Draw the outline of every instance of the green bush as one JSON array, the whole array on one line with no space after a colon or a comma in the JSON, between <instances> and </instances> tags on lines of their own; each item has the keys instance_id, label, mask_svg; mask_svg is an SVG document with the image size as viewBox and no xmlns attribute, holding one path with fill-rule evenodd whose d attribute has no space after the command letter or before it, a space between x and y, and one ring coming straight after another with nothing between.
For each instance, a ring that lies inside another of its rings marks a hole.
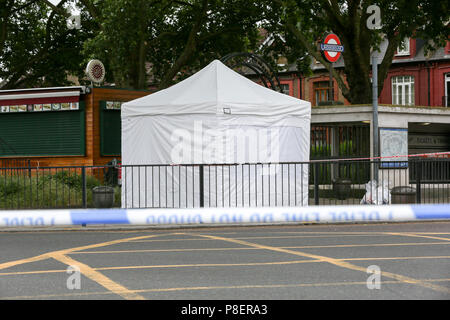
<instances>
[{"instance_id":1,"label":"green bush","mask_svg":"<svg viewBox=\"0 0 450 320\"><path fill-rule=\"evenodd\" d=\"M48 177L58 183L60 183L64 184L69 187L74 188L81 189L82 187L82 179L81 175L77 174L72 174L68 171L60 171L52 175L49 175Z\"/></svg>"},{"instance_id":2,"label":"green bush","mask_svg":"<svg viewBox=\"0 0 450 320\"><path fill-rule=\"evenodd\" d=\"M318 145L311 145L310 152L310 159L320 159L329 158L331 155L331 146L327 144L320 144Z\"/></svg>"},{"instance_id":3,"label":"green bush","mask_svg":"<svg viewBox=\"0 0 450 320\"><path fill-rule=\"evenodd\" d=\"M82 194L83 190L81 174L67 171L60 171L55 173L43 173L39 172L29 177L28 175L8 176L0 176L0 209L51 208L77 208L82 207ZM101 182L93 176L87 174L86 179L86 187L87 205L92 207L92 189L97 186L101 186ZM120 189L114 191L119 195L116 200L115 206L120 206Z\"/></svg>"},{"instance_id":4,"label":"green bush","mask_svg":"<svg viewBox=\"0 0 450 320\"><path fill-rule=\"evenodd\" d=\"M18 182L14 179L15 180L9 179L1 179L0 182L0 197L6 197L14 194L18 192L20 192L19 191L21 187Z\"/></svg>"}]
</instances>

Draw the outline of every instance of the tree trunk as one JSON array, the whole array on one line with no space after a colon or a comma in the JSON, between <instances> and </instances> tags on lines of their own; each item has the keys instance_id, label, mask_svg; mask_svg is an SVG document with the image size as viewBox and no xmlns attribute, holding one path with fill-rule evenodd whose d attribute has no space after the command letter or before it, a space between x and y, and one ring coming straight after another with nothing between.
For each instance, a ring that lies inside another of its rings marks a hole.
<instances>
[{"instance_id":1,"label":"tree trunk","mask_svg":"<svg viewBox=\"0 0 450 320\"><path fill-rule=\"evenodd\" d=\"M371 31L365 27L367 16L365 13L366 4L361 10L361 1L356 1L350 2L348 8L348 15L341 15L337 1L330 1L322 0L321 4L327 19L332 22L334 31L338 34L345 49L342 55L345 62L344 71L346 83L339 73L333 71L333 76L336 80L343 95L351 104L372 104L371 60ZM393 57L399 41L396 30L392 30L386 37L389 42L385 55L378 69L378 95L380 95L385 80L392 62ZM329 70L329 64L321 55L318 51L316 46L308 41L308 37L299 30L294 23L288 22L286 25L287 29L302 43L311 55Z\"/></svg>"},{"instance_id":2,"label":"tree trunk","mask_svg":"<svg viewBox=\"0 0 450 320\"><path fill-rule=\"evenodd\" d=\"M208 4L208 0L202 0L202 6L198 15L190 32L187 40L186 45L183 51L172 66L165 75L158 86L159 90L169 87L172 83L175 76L194 54L197 48L198 33L206 16L207 8Z\"/></svg>"},{"instance_id":3,"label":"tree trunk","mask_svg":"<svg viewBox=\"0 0 450 320\"><path fill-rule=\"evenodd\" d=\"M344 94L345 98L353 104L367 104L372 102L372 86L370 78L370 51L362 55L358 55L354 53L351 48L346 47L343 56L345 63L345 67L344 71L349 89L346 95Z\"/></svg>"}]
</instances>

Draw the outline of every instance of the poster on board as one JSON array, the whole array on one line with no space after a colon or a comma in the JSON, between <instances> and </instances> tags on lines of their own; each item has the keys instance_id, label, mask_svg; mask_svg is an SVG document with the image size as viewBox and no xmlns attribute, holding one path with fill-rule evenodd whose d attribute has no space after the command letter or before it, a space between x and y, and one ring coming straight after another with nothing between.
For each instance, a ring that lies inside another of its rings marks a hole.
<instances>
[{"instance_id":1,"label":"poster on board","mask_svg":"<svg viewBox=\"0 0 450 320\"><path fill-rule=\"evenodd\" d=\"M380 156L382 157L381 168L408 168L408 129L396 128L380 128ZM393 157L391 158L383 158L385 157Z\"/></svg>"}]
</instances>

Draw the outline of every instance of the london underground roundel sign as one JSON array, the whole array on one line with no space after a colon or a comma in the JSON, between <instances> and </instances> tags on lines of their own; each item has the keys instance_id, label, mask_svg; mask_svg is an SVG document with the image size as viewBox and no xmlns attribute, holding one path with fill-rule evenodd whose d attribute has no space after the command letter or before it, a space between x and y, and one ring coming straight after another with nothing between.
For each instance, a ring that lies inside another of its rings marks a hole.
<instances>
[{"instance_id":1,"label":"london underground roundel sign","mask_svg":"<svg viewBox=\"0 0 450 320\"><path fill-rule=\"evenodd\" d=\"M339 37L335 34L330 33L325 37L324 42L320 44L320 48L324 55L327 60L332 63L337 61L340 57L341 54L344 50L344 46L342 46Z\"/></svg>"}]
</instances>

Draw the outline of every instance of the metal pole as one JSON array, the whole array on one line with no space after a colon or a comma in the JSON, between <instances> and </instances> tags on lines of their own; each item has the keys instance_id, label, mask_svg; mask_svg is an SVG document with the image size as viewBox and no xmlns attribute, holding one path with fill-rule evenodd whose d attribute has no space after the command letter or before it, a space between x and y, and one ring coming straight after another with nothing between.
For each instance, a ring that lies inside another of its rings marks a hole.
<instances>
[{"instance_id":1,"label":"metal pole","mask_svg":"<svg viewBox=\"0 0 450 320\"><path fill-rule=\"evenodd\" d=\"M377 66L378 62L375 54L372 57L372 94L373 116L373 121L372 125L373 133L373 157L379 157L379 147L378 124L378 83ZM376 159L374 169L374 180L378 181L378 161Z\"/></svg>"},{"instance_id":2,"label":"metal pole","mask_svg":"<svg viewBox=\"0 0 450 320\"><path fill-rule=\"evenodd\" d=\"M87 188L86 173L86 169L84 165L82 168L82 206L83 208L87 208ZM86 224L84 223L83 222L82 227L86 227Z\"/></svg>"},{"instance_id":3,"label":"metal pole","mask_svg":"<svg viewBox=\"0 0 450 320\"><path fill-rule=\"evenodd\" d=\"M317 163L313 163L314 169L314 203L315 205L319 205L319 175L320 173L319 168L319 164L321 163L315 162Z\"/></svg>"},{"instance_id":4,"label":"metal pole","mask_svg":"<svg viewBox=\"0 0 450 320\"><path fill-rule=\"evenodd\" d=\"M83 165L82 170L82 206L83 208L87 208L87 188L86 173L86 169Z\"/></svg>"},{"instance_id":5,"label":"metal pole","mask_svg":"<svg viewBox=\"0 0 450 320\"><path fill-rule=\"evenodd\" d=\"M200 202L200 207L204 207L204 165L200 165L199 168L199 184Z\"/></svg>"},{"instance_id":6,"label":"metal pole","mask_svg":"<svg viewBox=\"0 0 450 320\"><path fill-rule=\"evenodd\" d=\"M413 161L416 173L416 202L417 204L421 204L421 185L422 167L423 161L420 161L419 159L415 161Z\"/></svg>"},{"instance_id":7,"label":"metal pole","mask_svg":"<svg viewBox=\"0 0 450 320\"><path fill-rule=\"evenodd\" d=\"M333 72L332 74L333 68L333 63L330 63L329 78L329 94L328 101L334 101L333 90Z\"/></svg>"}]
</instances>

